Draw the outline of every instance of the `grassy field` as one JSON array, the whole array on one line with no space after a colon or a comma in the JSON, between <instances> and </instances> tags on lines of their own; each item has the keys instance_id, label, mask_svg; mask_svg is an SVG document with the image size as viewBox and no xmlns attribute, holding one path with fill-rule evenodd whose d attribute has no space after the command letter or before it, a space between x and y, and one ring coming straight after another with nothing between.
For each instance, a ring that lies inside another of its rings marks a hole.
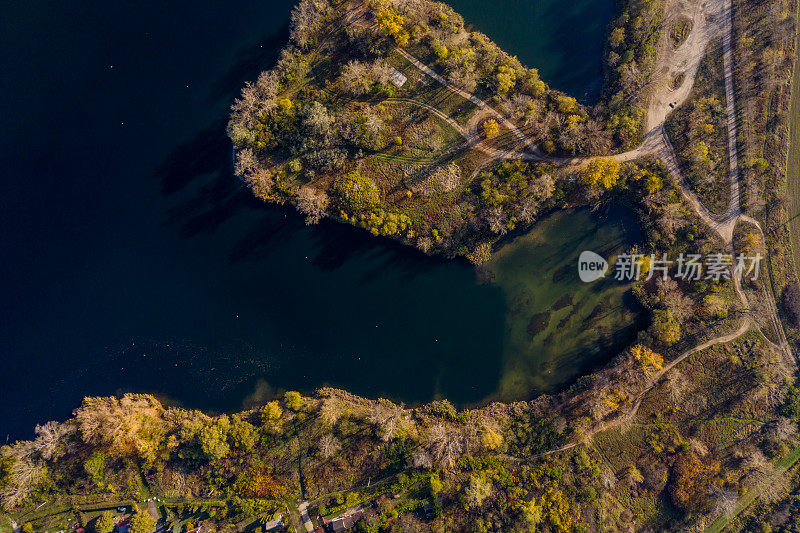
<instances>
[{"instance_id":1,"label":"grassy field","mask_svg":"<svg viewBox=\"0 0 800 533\"><path fill-rule=\"evenodd\" d=\"M709 47L707 56L702 60L696 81L688 101L669 116L665 125L669 136L675 147L678 160L692 188L707 208L716 213L724 213L730 203L729 182L729 163L727 154L725 100L721 41L715 39Z\"/></svg>"},{"instance_id":2,"label":"grassy field","mask_svg":"<svg viewBox=\"0 0 800 533\"><path fill-rule=\"evenodd\" d=\"M740 498L731 514L720 516L706 528L705 533L719 533L736 518L736 516L753 503L757 499L758 495L757 491L749 491ZM774 463L774 476L782 475L785 472L800 459L800 444L789 453Z\"/></svg>"},{"instance_id":3,"label":"grassy field","mask_svg":"<svg viewBox=\"0 0 800 533\"><path fill-rule=\"evenodd\" d=\"M789 227L795 271L800 272L800 219L797 215L800 211L800 172L800 66L797 56L800 46L795 51L796 56L792 82L790 124L790 143L787 164L787 184L789 193L794 202L790 210Z\"/></svg>"}]
</instances>

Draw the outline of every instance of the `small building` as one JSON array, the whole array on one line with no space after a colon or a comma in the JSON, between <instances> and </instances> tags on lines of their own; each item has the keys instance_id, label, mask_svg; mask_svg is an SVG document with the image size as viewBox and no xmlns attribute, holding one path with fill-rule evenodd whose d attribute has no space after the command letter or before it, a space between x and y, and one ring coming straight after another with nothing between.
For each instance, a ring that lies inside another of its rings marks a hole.
<instances>
[{"instance_id":1,"label":"small building","mask_svg":"<svg viewBox=\"0 0 800 533\"><path fill-rule=\"evenodd\" d=\"M130 520L124 520L119 522L118 522L115 527L115 533L128 533L130 528Z\"/></svg>"},{"instance_id":2,"label":"small building","mask_svg":"<svg viewBox=\"0 0 800 533\"><path fill-rule=\"evenodd\" d=\"M407 81L407 76L398 70L391 66L390 71L391 71L390 78L391 83L399 88L403 86Z\"/></svg>"},{"instance_id":3,"label":"small building","mask_svg":"<svg viewBox=\"0 0 800 533\"><path fill-rule=\"evenodd\" d=\"M430 520L434 518L435 516L435 511L433 506L429 503L427 503L423 508L423 514L426 519Z\"/></svg>"},{"instance_id":4,"label":"small building","mask_svg":"<svg viewBox=\"0 0 800 533\"><path fill-rule=\"evenodd\" d=\"M336 533L348 530L355 526L355 524L363 517L363 512L360 511L355 513L348 515L338 517L329 522L330 531Z\"/></svg>"}]
</instances>

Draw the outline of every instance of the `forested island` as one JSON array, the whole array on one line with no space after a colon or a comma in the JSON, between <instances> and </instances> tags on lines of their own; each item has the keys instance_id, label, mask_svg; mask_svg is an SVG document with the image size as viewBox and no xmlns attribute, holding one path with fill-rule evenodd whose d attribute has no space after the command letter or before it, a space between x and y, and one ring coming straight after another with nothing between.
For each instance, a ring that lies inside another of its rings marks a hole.
<instances>
[{"instance_id":1,"label":"forested island","mask_svg":"<svg viewBox=\"0 0 800 533\"><path fill-rule=\"evenodd\" d=\"M790 141L790 105L796 48L796 5L786 0L710 0L701 6L676 0L620 0L605 46L605 87L601 100L591 108L548 86L536 71L508 55L445 4L426 0L301 0L292 13L291 40L274 67L246 86L233 107L228 130L235 149L235 172L264 202L294 205L312 225L326 216L434 254L483 264L505 240L553 211L617 203L635 212L645 241L627 254L641 278L631 281L631 292L649 315L649 325L612 361L560 393L460 410L444 398L416 407L325 388L309 396L291 390L241 413L215 416L164 404L149 394L85 399L70 420L39 425L34 440L5 445L0 452L0 530L45 531L88 529L103 533L122 527L149 533L159 525L172 531L403 531L797 531L800 527L800 438L800 392L796 383L800 290L792 256L800 250L787 226L791 202L786 164ZM677 279L656 273L656 259L691 254L763 257L761 276L736 277L732 261L712 276Z\"/></svg>"}]
</instances>

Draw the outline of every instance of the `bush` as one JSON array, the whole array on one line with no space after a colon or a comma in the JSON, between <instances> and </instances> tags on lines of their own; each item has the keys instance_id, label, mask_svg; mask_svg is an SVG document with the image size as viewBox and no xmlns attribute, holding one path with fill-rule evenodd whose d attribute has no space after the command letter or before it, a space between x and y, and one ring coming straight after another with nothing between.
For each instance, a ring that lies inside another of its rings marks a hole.
<instances>
[{"instance_id":1,"label":"bush","mask_svg":"<svg viewBox=\"0 0 800 533\"><path fill-rule=\"evenodd\" d=\"M333 189L336 194L342 208L349 212L362 212L367 211L379 205L380 199L378 188L372 180L363 176L357 171L353 171L336 179L333 184Z\"/></svg>"},{"instance_id":2,"label":"bush","mask_svg":"<svg viewBox=\"0 0 800 533\"><path fill-rule=\"evenodd\" d=\"M796 283L792 283L784 290L783 301L785 310L795 326L800 326L800 284Z\"/></svg>"}]
</instances>

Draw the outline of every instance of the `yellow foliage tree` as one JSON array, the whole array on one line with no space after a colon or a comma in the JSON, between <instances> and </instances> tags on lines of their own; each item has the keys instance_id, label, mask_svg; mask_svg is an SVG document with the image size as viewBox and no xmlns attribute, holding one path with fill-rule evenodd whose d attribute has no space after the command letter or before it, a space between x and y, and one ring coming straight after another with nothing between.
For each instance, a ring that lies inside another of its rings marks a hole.
<instances>
[{"instance_id":1,"label":"yellow foliage tree","mask_svg":"<svg viewBox=\"0 0 800 533\"><path fill-rule=\"evenodd\" d=\"M654 352L649 348L640 344L638 344L631 348L631 354L636 361L639 362L647 373L652 373L662 369L663 367L663 357L659 354Z\"/></svg>"},{"instance_id":2,"label":"yellow foliage tree","mask_svg":"<svg viewBox=\"0 0 800 533\"><path fill-rule=\"evenodd\" d=\"M611 158L600 157L592 159L582 174L583 179L585 183L593 188L598 188L609 189L615 185L619 179L621 166L619 162Z\"/></svg>"},{"instance_id":3,"label":"yellow foliage tree","mask_svg":"<svg viewBox=\"0 0 800 533\"><path fill-rule=\"evenodd\" d=\"M489 139L495 137L499 132L499 125L495 119L489 119L483 123L483 131L485 138Z\"/></svg>"},{"instance_id":4,"label":"yellow foliage tree","mask_svg":"<svg viewBox=\"0 0 800 533\"><path fill-rule=\"evenodd\" d=\"M485 428L481 435L481 440L484 447L489 450L496 450L501 446L503 442L503 438L501 434L489 428Z\"/></svg>"},{"instance_id":5,"label":"yellow foliage tree","mask_svg":"<svg viewBox=\"0 0 800 533\"><path fill-rule=\"evenodd\" d=\"M516 82L516 72L512 68L505 65L498 66L498 70L496 77L498 84L498 91L503 94L508 93L514 86Z\"/></svg>"},{"instance_id":6,"label":"yellow foliage tree","mask_svg":"<svg viewBox=\"0 0 800 533\"><path fill-rule=\"evenodd\" d=\"M471 262L476 265L480 265L486 262L490 259L491 255L491 243L485 242L477 245L475 249L471 252L466 255L467 259Z\"/></svg>"},{"instance_id":7,"label":"yellow foliage tree","mask_svg":"<svg viewBox=\"0 0 800 533\"><path fill-rule=\"evenodd\" d=\"M401 47L405 47L409 44L410 36L409 32L404 27L405 18L393 8L389 8L378 14L377 18L381 32L385 35L392 37L397 45Z\"/></svg>"}]
</instances>

